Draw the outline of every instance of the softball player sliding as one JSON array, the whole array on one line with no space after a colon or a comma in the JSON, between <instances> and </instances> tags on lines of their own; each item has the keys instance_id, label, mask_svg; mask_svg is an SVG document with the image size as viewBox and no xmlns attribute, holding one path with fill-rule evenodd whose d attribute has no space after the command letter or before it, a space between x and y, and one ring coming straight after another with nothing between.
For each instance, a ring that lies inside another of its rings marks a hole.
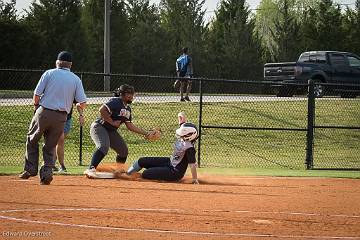
<instances>
[{"instance_id":1,"label":"softball player sliding","mask_svg":"<svg viewBox=\"0 0 360 240\"><path fill-rule=\"evenodd\" d=\"M139 171L143 168L147 169L141 174L144 179L168 181L178 181L183 178L187 169L188 165L190 166L192 175L192 183L199 184L197 177L196 162L195 153L196 153L194 144L198 136L198 132L197 128L194 124L187 122L184 113L182 112L178 114L178 118L180 127L176 131L176 136L177 138L174 144L174 150L171 157L143 157L136 161L134 163L127 171L127 176Z\"/></svg>"}]
</instances>

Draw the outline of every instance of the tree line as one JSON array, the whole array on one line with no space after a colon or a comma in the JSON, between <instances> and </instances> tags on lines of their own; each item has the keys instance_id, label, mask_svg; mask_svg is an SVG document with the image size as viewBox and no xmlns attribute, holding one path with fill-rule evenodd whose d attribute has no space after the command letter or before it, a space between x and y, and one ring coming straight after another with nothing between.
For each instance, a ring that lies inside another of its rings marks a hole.
<instances>
[{"instance_id":1,"label":"tree line","mask_svg":"<svg viewBox=\"0 0 360 240\"><path fill-rule=\"evenodd\" d=\"M175 70L175 61L184 46L189 47L193 61L195 76L257 80L262 79L264 62L277 61L295 61L301 52L312 50L328 50L347 51L360 54L360 0L355 0L354 5L348 6L340 5L331 0L262 0L257 10L251 10L246 0L221 0L211 20L205 18L204 0L161 0L160 5L150 4L149 0L111 0L111 72L117 73L173 75ZM18 14L15 7L16 0L6 1L0 0L0 68L10 68L43 69L53 67L57 53L64 49L74 53L74 71L103 72L104 1L94 0L40 0L32 3L23 15Z\"/></svg>"}]
</instances>

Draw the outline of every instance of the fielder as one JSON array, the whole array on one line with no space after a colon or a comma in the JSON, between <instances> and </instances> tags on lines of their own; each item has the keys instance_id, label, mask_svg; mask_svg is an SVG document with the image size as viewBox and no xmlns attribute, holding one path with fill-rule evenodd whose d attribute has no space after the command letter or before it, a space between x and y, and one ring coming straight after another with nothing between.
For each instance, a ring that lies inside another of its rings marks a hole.
<instances>
[{"instance_id":1,"label":"fielder","mask_svg":"<svg viewBox=\"0 0 360 240\"><path fill-rule=\"evenodd\" d=\"M174 150L171 157L143 157L138 160L127 170L126 174L130 176L143 168L147 169L142 172L141 177L145 179L168 181L178 181L182 179L186 172L188 165L190 166L192 175L192 184L199 184L197 176L197 167L195 153L196 153L194 145L198 136L198 131L195 125L186 121L185 114L182 112L178 114L178 118L180 127L176 131L176 136L177 138L174 144Z\"/></svg>"},{"instance_id":2,"label":"fielder","mask_svg":"<svg viewBox=\"0 0 360 240\"><path fill-rule=\"evenodd\" d=\"M88 169L83 173L90 178L97 178L96 169L99 164L107 154L110 148L116 151L117 155L116 160L117 163L125 163L128 155L128 147L121 135L117 131L121 124L125 124L128 130L143 135L145 138L150 140L158 132L154 131L146 131L138 127L132 123L132 115L130 105L133 101L135 92L134 87L126 84L123 84L114 93L114 97L100 107L99 111L101 115L91 124L90 133L91 137L96 146L96 150L93 154L91 162Z\"/></svg>"}]
</instances>

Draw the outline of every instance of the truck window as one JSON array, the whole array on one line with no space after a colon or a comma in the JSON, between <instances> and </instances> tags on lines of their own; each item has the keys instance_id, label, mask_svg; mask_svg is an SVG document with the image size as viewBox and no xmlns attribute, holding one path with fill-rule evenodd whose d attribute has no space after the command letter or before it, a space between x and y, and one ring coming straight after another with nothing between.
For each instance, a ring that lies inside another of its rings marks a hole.
<instances>
[{"instance_id":1,"label":"truck window","mask_svg":"<svg viewBox=\"0 0 360 240\"><path fill-rule=\"evenodd\" d=\"M352 56L347 56L349 63L350 66L353 67L360 67L360 59L357 58Z\"/></svg>"},{"instance_id":2,"label":"truck window","mask_svg":"<svg viewBox=\"0 0 360 240\"><path fill-rule=\"evenodd\" d=\"M304 53L300 55L298 62L309 62L309 53Z\"/></svg>"},{"instance_id":3,"label":"truck window","mask_svg":"<svg viewBox=\"0 0 360 240\"><path fill-rule=\"evenodd\" d=\"M316 58L316 61L320 63L326 63L327 62L325 53L323 54L319 53Z\"/></svg>"},{"instance_id":4,"label":"truck window","mask_svg":"<svg viewBox=\"0 0 360 240\"><path fill-rule=\"evenodd\" d=\"M326 58L325 53L318 53L318 52L314 54L310 54L309 61L310 62L322 63L326 63Z\"/></svg>"},{"instance_id":5,"label":"truck window","mask_svg":"<svg viewBox=\"0 0 360 240\"><path fill-rule=\"evenodd\" d=\"M347 65L345 59L346 58L342 55L338 54L332 54L331 57L331 61L333 65Z\"/></svg>"}]
</instances>

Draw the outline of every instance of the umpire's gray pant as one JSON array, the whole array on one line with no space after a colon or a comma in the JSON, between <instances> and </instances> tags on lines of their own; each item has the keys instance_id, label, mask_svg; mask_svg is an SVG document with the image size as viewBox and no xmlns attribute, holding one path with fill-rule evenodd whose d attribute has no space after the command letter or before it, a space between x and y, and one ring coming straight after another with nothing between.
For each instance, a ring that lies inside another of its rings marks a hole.
<instances>
[{"instance_id":1,"label":"umpire's gray pant","mask_svg":"<svg viewBox=\"0 0 360 240\"><path fill-rule=\"evenodd\" d=\"M24 169L32 175L34 176L38 174L39 156L39 142L42 136L44 136L44 144L42 149L43 155L45 174L47 176L40 176L45 178L52 177L52 168L55 163L55 151L58 140L62 134L67 117L67 113L51 110L39 106L32 119L27 136L26 145L25 161L25 165Z\"/></svg>"},{"instance_id":2,"label":"umpire's gray pant","mask_svg":"<svg viewBox=\"0 0 360 240\"><path fill-rule=\"evenodd\" d=\"M103 126L99 123L93 122L91 125L90 129L90 133L91 137L95 144L97 149L100 150L105 156L108 152L111 147L117 154L119 158L121 158L126 159L128 155L128 149L127 145L124 140L119 133L115 130L108 130Z\"/></svg>"}]
</instances>

